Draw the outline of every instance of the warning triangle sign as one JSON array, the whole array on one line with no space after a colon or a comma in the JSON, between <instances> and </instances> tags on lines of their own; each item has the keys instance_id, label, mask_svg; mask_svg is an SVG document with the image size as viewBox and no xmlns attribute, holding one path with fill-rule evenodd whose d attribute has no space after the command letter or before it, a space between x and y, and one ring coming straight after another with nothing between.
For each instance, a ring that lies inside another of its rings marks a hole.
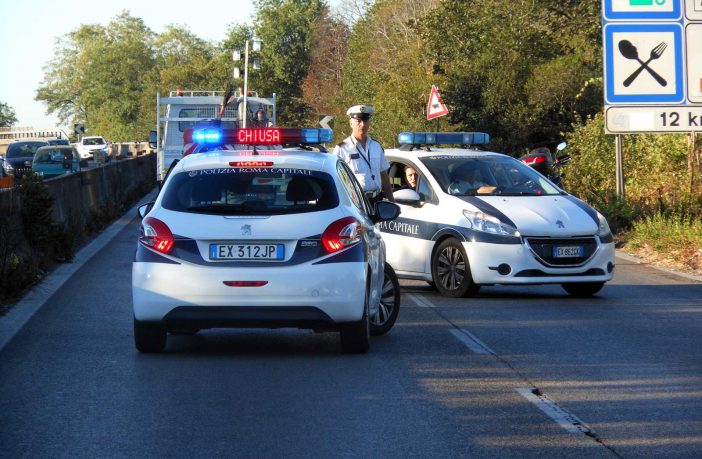
<instances>
[{"instance_id":1,"label":"warning triangle sign","mask_svg":"<svg viewBox=\"0 0 702 459\"><path fill-rule=\"evenodd\" d=\"M427 120L429 120L446 115L448 114L448 110L445 104L442 102L441 97L435 85L432 85L431 93L429 99L427 106Z\"/></svg>"}]
</instances>

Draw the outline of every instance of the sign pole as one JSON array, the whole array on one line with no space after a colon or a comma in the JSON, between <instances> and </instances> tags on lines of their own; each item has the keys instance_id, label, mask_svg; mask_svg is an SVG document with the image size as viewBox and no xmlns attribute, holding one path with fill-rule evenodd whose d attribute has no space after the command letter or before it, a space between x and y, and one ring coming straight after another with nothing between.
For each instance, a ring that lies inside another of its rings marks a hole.
<instances>
[{"instance_id":1,"label":"sign pole","mask_svg":"<svg viewBox=\"0 0 702 459\"><path fill-rule=\"evenodd\" d=\"M622 139L620 134L616 134L615 137L616 161L616 194L618 198L623 200L625 199L624 176L623 158L622 149Z\"/></svg>"}]
</instances>

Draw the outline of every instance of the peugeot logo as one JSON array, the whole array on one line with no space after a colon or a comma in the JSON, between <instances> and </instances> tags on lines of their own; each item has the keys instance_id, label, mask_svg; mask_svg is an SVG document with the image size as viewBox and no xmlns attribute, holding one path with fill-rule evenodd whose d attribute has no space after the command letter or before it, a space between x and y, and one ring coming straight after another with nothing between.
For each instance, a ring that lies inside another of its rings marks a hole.
<instances>
[{"instance_id":1,"label":"peugeot logo","mask_svg":"<svg viewBox=\"0 0 702 459\"><path fill-rule=\"evenodd\" d=\"M250 225L246 224L248 225L243 225L241 228L242 235L244 236L251 235L251 225Z\"/></svg>"},{"instance_id":2,"label":"peugeot logo","mask_svg":"<svg viewBox=\"0 0 702 459\"><path fill-rule=\"evenodd\" d=\"M557 220L556 223L559 229L560 228L565 228L565 227L564 223L560 220Z\"/></svg>"}]
</instances>

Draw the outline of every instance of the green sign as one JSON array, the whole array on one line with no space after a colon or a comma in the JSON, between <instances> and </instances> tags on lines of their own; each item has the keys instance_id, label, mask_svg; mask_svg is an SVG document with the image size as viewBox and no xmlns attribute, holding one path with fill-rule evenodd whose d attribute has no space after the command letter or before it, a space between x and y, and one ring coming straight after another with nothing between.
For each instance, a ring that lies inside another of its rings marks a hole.
<instances>
[{"instance_id":1,"label":"green sign","mask_svg":"<svg viewBox=\"0 0 702 459\"><path fill-rule=\"evenodd\" d=\"M666 0L634 0L629 0L630 7L631 6L652 6L654 3L654 1L656 5L661 5L665 4Z\"/></svg>"}]
</instances>

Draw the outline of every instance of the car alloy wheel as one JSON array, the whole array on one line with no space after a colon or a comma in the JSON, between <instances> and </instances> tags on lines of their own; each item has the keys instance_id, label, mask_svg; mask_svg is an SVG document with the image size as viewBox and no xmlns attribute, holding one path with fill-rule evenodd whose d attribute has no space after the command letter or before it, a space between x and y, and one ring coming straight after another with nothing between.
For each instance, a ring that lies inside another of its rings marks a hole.
<instances>
[{"instance_id":1,"label":"car alloy wheel","mask_svg":"<svg viewBox=\"0 0 702 459\"><path fill-rule=\"evenodd\" d=\"M392 267L386 263L384 269L384 280L382 285L380 302L378 312L370 318L370 326L371 334L375 336L381 335L387 333L393 326L398 316L400 307L400 286L396 275Z\"/></svg>"},{"instance_id":2,"label":"car alloy wheel","mask_svg":"<svg viewBox=\"0 0 702 459\"><path fill-rule=\"evenodd\" d=\"M437 289L442 295L452 297L467 297L475 295L481 287L473 282L467 256L461 243L457 240L453 238L449 238L440 243L435 252L432 261L432 276Z\"/></svg>"}]
</instances>

